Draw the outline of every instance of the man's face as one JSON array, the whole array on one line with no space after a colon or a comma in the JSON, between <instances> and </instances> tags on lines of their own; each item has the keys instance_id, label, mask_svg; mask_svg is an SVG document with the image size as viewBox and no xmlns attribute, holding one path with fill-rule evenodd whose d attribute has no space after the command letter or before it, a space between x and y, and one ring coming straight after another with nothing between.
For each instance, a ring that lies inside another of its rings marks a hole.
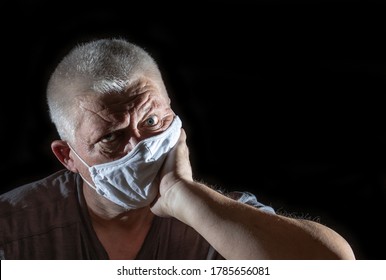
<instances>
[{"instance_id":1,"label":"man's face","mask_svg":"<svg viewBox=\"0 0 386 280\"><path fill-rule=\"evenodd\" d=\"M158 134L167 129L173 120L174 114L170 106L170 101L166 94L161 86L152 80L145 77L142 77L136 81L123 93L114 93L101 95L91 94L82 95L77 97L76 103L80 112L79 123L76 133L75 148L79 154L90 166L118 159L122 157L132 150L137 143L142 140L151 136Z\"/></svg>"}]
</instances>

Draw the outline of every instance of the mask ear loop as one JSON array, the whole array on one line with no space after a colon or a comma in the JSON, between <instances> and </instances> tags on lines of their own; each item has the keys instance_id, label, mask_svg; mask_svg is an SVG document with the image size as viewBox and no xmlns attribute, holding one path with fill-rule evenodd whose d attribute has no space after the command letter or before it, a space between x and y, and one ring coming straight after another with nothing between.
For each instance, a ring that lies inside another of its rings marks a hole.
<instances>
[{"instance_id":1,"label":"mask ear loop","mask_svg":"<svg viewBox=\"0 0 386 280\"><path fill-rule=\"evenodd\" d=\"M88 168L90 168L90 167L77 153L68 142L67 143L69 147L82 163ZM88 185L97 192L97 190L95 186L93 185L79 173L78 173L81 177L87 184Z\"/></svg>"}]
</instances>

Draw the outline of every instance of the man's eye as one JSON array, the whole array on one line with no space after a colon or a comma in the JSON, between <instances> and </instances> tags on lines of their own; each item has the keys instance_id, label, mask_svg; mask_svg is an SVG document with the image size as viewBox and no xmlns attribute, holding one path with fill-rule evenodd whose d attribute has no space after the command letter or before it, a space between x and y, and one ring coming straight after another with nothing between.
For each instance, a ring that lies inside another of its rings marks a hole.
<instances>
[{"instance_id":1,"label":"man's eye","mask_svg":"<svg viewBox=\"0 0 386 280\"><path fill-rule=\"evenodd\" d=\"M153 115L154 116L151 116L145 120L145 126L149 126L151 127L157 125L159 122L159 120L157 116Z\"/></svg>"},{"instance_id":2,"label":"man's eye","mask_svg":"<svg viewBox=\"0 0 386 280\"><path fill-rule=\"evenodd\" d=\"M108 143L114 141L117 137L118 136L114 133L110 133L106 135L101 139L101 142L106 143Z\"/></svg>"}]
</instances>

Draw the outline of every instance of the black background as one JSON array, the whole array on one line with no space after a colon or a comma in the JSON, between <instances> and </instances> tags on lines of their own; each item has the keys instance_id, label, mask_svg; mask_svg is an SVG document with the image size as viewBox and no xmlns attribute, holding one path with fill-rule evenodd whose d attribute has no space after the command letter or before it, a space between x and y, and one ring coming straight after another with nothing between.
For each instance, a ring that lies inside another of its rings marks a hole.
<instances>
[{"instance_id":1,"label":"black background","mask_svg":"<svg viewBox=\"0 0 386 280\"><path fill-rule=\"evenodd\" d=\"M385 6L384 1L170 1L143 2L139 4L129 1L105 1L100 3L81 1L13 1L12 4L2 4L1 29L2 72L1 131L1 192L46 176L62 167L50 150L50 142L58 136L49 121L45 101L45 87L50 73L60 58L76 43L93 38L108 37L124 37L145 47L159 63L176 111L182 119L188 134L192 163L196 178L229 190L248 190L256 194L260 200L281 212L316 219L341 233L351 244L358 259L385 259L386 214L385 159Z\"/></svg>"}]
</instances>

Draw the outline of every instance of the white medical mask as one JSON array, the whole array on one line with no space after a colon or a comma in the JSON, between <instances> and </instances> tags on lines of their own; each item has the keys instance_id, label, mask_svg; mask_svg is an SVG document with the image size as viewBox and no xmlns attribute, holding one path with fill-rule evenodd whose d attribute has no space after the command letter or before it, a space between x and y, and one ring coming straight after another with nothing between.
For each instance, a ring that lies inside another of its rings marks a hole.
<instances>
[{"instance_id":1,"label":"white medical mask","mask_svg":"<svg viewBox=\"0 0 386 280\"><path fill-rule=\"evenodd\" d=\"M158 184L154 181L165 159L167 154L174 146L177 142L180 135L181 121L177 115L174 119L168 129L159 134L143 140L136 145L133 150L123 157L115 161L90 166L70 147L80 160L87 166L93 181L94 185L83 178L88 185L94 189L99 194L113 202L127 209L136 209L152 204L158 193Z\"/></svg>"}]
</instances>

